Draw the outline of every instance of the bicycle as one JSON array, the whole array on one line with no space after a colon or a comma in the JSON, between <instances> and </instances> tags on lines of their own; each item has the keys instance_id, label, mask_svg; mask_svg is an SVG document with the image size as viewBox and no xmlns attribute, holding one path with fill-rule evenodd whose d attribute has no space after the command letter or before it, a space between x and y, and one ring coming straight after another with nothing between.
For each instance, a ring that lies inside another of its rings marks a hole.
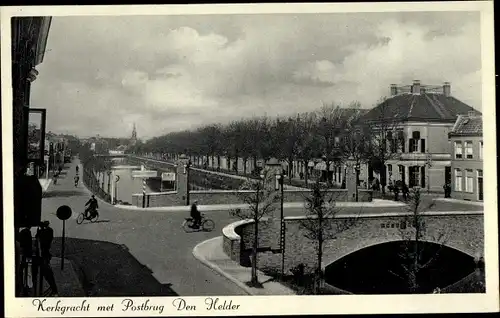
<instances>
[{"instance_id":1,"label":"bicycle","mask_svg":"<svg viewBox=\"0 0 500 318\"><path fill-rule=\"evenodd\" d=\"M191 232L200 231L211 232L215 227L215 223L213 220L206 218L204 214L201 215L201 220L200 225L198 228L194 228L194 219L190 217L189 218L185 218L184 222L182 223L182 227L186 233Z\"/></svg>"},{"instance_id":2,"label":"bicycle","mask_svg":"<svg viewBox=\"0 0 500 318\"><path fill-rule=\"evenodd\" d=\"M93 223L97 222L99 218L99 214L97 209L93 211L89 211L89 216L87 217L85 216L85 212L81 212L78 216L76 220L77 225L78 224L82 224L84 220L88 220L92 223Z\"/></svg>"}]
</instances>

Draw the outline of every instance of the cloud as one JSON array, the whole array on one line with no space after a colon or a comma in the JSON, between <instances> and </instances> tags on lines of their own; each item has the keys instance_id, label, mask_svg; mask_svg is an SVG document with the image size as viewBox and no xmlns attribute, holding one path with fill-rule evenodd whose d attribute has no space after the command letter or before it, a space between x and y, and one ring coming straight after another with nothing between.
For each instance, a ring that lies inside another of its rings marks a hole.
<instances>
[{"instance_id":1,"label":"cloud","mask_svg":"<svg viewBox=\"0 0 500 318\"><path fill-rule=\"evenodd\" d=\"M170 131L186 129L213 122L226 122L246 116L261 115L285 115L319 108L322 102L349 103L357 100L367 109L388 92L390 83L410 84L413 79L419 79L424 84L440 84L444 81L452 82L452 95L481 110L481 69L479 33L479 15L459 12L401 13L290 15L262 15L115 17L58 17L53 19L45 60L39 67L40 75L33 85L32 99L37 106L48 109L48 128L55 131L62 129L79 134L97 133L101 135L128 136L136 120L139 137L150 137Z\"/></svg>"}]
</instances>

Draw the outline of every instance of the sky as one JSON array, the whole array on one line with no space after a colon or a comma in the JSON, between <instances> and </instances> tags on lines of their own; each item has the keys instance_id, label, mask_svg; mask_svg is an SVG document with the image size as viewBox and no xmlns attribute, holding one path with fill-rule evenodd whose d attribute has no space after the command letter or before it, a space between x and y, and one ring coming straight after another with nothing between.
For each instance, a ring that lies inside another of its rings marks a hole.
<instances>
[{"instance_id":1,"label":"sky","mask_svg":"<svg viewBox=\"0 0 500 318\"><path fill-rule=\"evenodd\" d=\"M85 136L129 137L135 122L139 139L146 139L179 130L194 129L204 124L224 123L244 117L286 115L315 110L326 104L347 105L357 100L365 108L371 108L383 97L389 95L390 83L409 85L417 78L422 84L440 85L446 81L451 82L452 95L481 111L481 72L480 17L478 12L407 12L403 13L362 13L221 15L103 16L53 17L44 60L37 68L40 73L32 86L31 107L47 108L47 131Z\"/></svg>"}]
</instances>

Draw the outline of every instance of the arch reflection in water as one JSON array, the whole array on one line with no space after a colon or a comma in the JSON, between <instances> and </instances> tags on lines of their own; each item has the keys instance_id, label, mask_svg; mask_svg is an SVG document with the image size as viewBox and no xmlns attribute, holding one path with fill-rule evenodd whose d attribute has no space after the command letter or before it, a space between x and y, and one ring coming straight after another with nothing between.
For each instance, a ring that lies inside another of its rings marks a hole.
<instances>
[{"instance_id":1,"label":"arch reflection in water","mask_svg":"<svg viewBox=\"0 0 500 318\"><path fill-rule=\"evenodd\" d=\"M396 241L375 245L352 253L325 267L325 279L328 284L355 294L406 294L411 293L408 280L402 265L407 265L410 260L405 260L409 254L405 249L405 241ZM417 277L418 289L415 293L431 293L436 287L443 288L452 284L472 273L475 269L475 263L473 257L452 248L428 242L419 242L422 249L420 264L424 264L434 257L429 266L421 270Z\"/></svg>"}]
</instances>

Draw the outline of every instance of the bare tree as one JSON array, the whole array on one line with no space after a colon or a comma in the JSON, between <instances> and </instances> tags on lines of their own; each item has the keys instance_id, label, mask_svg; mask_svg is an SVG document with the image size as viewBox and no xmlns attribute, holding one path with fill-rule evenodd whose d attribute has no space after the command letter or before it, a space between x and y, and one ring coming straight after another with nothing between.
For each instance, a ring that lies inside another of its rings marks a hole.
<instances>
[{"instance_id":1,"label":"bare tree","mask_svg":"<svg viewBox=\"0 0 500 318\"><path fill-rule=\"evenodd\" d=\"M317 117L315 113L306 113L301 116L301 120L298 124L298 131L300 138L299 137L297 156L302 162L305 169L305 173L304 175L306 187L308 186L309 173L309 169L308 165L310 161L314 158L318 156L319 152L319 140L315 132L317 128Z\"/></svg>"},{"instance_id":2,"label":"bare tree","mask_svg":"<svg viewBox=\"0 0 500 318\"><path fill-rule=\"evenodd\" d=\"M259 223L263 217L270 215L275 210L275 204L279 198L279 194L274 187L275 175L269 170L263 170L260 182L256 182L252 179L248 179L241 187L237 194L240 200L247 204L248 204L248 209L238 209L230 211L230 215L235 216L243 220L248 219L253 220L254 226L254 234L252 248L252 265L251 280L250 284L253 286L258 286L260 285L257 274L257 265L259 240Z\"/></svg>"},{"instance_id":3,"label":"bare tree","mask_svg":"<svg viewBox=\"0 0 500 318\"><path fill-rule=\"evenodd\" d=\"M404 120L404 116L394 111L394 107L391 107L387 98L382 98L377 104L378 106L374 108L367 114L371 119L366 124L365 129L369 129L366 133L371 137L370 151L372 152L371 157L371 162L372 168L380 174L380 182L383 194L385 194L385 187L387 183L386 176L386 167L387 161L397 158L399 156L398 149L404 141L403 135L396 135L397 128Z\"/></svg>"},{"instance_id":4,"label":"bare tree","mask_svg":"<svg viewBox=\"0 0 500 318\"><path fill-rule=\"evenodd\" d=\"M434 205L434 201L424 208L422 204L420 189L415 186L411 191L408 209L408 213L400 227L401 236L403 240L402 245L402 251L399 255L401 262L401 275L392 271L389 272L403 280L408 285L408 290L412 293L417 293L422 291L419 278L422 271L432 266L439 256L449 234L448 232L452 230L451 228L444 228L433 234L428 231L423 212L430 209ZM430 253L426 247L426 241L430 240L439 245L437 250Z\"/></svg>"},{"instance_id":5,"label":"bare tree","mask_svg":"<svg viewBox=\"0 0 500 318\"><path fill-rule=\"evenodd\" d=\"M324 245L327 241L335 239L339 234L349 229L357 222L358 218L354 217L339 219L334 219L342 211L335 204L335 200L327 188L322 186L317 180L309 197L305 197L306 217L301 222L301 227L306 230L304 236L309 239L315 241L315 247L317 259L315 274L315 293L319 293L321 288L321 282L323 278L322 262Z\"/></svg>"}]
</instances>

